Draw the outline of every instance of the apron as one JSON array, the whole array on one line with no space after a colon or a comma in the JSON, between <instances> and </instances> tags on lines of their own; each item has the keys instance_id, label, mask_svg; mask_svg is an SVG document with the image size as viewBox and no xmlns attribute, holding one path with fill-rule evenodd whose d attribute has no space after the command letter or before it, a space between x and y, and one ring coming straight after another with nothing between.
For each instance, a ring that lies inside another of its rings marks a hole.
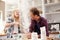
<instances>
[{"instance_id":1,"label":"apron","mask_svg":"<svg viewBox=\"0 0 60 40\"><path fill-rule=\"evenodd\" d=\"M7 38L11 38L11 36L13 32L16 33L20 33L20 26L19 25L15 26L16 25L11 25L10 27L5 30L7 30L6 35L7 33ZM10 23L14 22L15 24L15 20L14 20L10 18L11 19L7 19L9 20L8 23Z\"/></svg>"},{"instance_id":2,"label":"apron","mask_svg":"<svg viewBox=\"0 0 60 40\"><path fill-rule=\"evenodd\" d=\"M18 25L14 25L14 33L20 33L20 26ZM19 22L16 22L14 19L14 23L17 23Z\"/></svg>"}]
</instances>

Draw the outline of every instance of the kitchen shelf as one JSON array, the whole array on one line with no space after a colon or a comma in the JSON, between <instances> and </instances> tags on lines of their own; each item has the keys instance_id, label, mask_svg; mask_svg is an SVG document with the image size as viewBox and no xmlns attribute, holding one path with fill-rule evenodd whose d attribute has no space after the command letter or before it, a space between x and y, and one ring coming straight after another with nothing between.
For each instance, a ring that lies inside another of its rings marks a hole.
<instances>
[{"instance_id":1,"label":"kitchen shelf","mask_svg":"<svg viewBox=\"0 0 60 40\"><path fill-rule=\"evenodd\" d=\"M60 14L60 12L51 12L49 13L44 13L47 14Z\"/></svg>"},{"instance_id":2,"label":"kitchen shelf","mask_svg":"<svg viewBox=\"0 0 60 40\"><path fill-rule=\"evenodd\" d=\"M49 4L45 4L45 6L50 6L60 4L60 3L47 3Z\"/></svg>"},{"instance_id":3,"label":"kitchen shelf","mask_svg":"<svg viewBox=\"0 0 60 40\"><path fill-rule=\"evenodd\" d=\"M59 32L49 32L49 34L59 34Z\"/></svg>"}]
</instances>

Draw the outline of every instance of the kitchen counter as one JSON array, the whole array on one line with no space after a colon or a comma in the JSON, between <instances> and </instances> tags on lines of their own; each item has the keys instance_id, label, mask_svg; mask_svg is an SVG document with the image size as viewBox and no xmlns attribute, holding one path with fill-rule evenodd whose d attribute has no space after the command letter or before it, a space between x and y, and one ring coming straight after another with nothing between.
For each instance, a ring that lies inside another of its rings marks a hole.
<instances>
[{"instance_id":1,"label":"kitchen counter","mask_svg":"<svg viewBox=\"0 0 60 40\"><path fill-rule=\"evenodd\" d=\"M58 37L59 37L59 34L50 34L48 38L46 39L49 40L53 40L51 39L58 40L56 39L60 40ZM14 40L14 38L6 38L6 35L0 35L0 39L12 40ZM27 40L31 40L33 39L29 39ZM42 40L40 39L39 39L37 40ZM18 38L18 40L19 40L19 39Z\"/></svg>"}]
</instances>

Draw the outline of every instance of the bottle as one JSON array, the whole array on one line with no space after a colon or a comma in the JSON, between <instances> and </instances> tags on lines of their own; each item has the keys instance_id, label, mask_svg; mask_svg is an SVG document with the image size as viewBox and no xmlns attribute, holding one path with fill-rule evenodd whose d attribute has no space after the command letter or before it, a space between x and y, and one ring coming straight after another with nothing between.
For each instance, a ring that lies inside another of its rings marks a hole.
<instances>
[{"instance_id":1,"label":"bottle","mask_svg":"<svg viewBox=\"0 0 60 40\"><path fill-rule=\"evenodd\" d=\"M60 30L59 32L59 39L60 37Z\"/></svg>"}]
</instances>

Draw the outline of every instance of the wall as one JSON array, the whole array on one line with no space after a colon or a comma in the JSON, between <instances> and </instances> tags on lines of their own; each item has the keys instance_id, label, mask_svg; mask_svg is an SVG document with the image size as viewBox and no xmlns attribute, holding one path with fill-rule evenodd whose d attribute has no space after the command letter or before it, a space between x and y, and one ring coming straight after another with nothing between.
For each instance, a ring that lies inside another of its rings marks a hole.
<instances>
[{"instance_id":1,"label":"wall","mask_svg":"<svg viewBox=\"0 0 60 40\"><path fill-rule=\"evenodd\" d=\"M3 20L5 20L5 2L4 2L0 0L0 10L4 11L3 12Z\"/></svg>"}]
</instances>

